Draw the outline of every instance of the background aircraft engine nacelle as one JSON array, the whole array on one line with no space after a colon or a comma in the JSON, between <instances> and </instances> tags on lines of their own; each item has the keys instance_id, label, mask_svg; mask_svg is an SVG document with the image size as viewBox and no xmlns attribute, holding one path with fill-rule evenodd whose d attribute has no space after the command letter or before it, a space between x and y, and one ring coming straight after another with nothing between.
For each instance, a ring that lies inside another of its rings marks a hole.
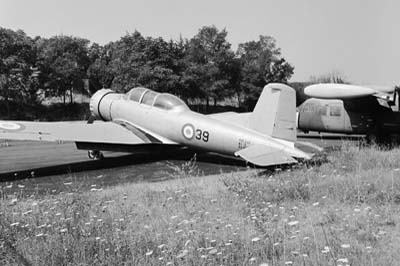
<instances>
[{"instance_id":1,"label":"background aircraft engine nacelle","mask_svg":"<svg viewBox=\"0 0 400 266\"><path fill-rule=\"evenodd\" d=\"M121 94L115 92L109 89L102 89L98 91L91 97L89 107L90 105L90 110L92 114L93 115L98 119L103 119L101 120L107 121L111 120L111 109L112 103L116 100L121 98Z\"/></svg>"}]
</instances>

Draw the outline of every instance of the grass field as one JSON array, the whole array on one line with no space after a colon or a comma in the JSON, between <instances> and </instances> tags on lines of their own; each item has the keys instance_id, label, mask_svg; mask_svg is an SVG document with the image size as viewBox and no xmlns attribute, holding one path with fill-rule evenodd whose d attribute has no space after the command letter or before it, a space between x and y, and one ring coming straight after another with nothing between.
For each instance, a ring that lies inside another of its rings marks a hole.
<instances>
[{"instance_id":1,"label":"grass field","mask_svg":"<svg viewBox=\"0 0 400 266\"><path fill-rule=\"evenodd\" d=\"M71 190L58 195L27 194L22 186L19 192L9 195L5 186L0 189L0 265L332 265L398 265L400 258L400 160L400 148L387 151L374 147L360 147L344 144L341 152L335 151L328 156L328 163L313 167L299 166L294 169L270 171L253 170L237 173L203 177L196 176L196 167L190 164L176 170L172 179L163 182L134 184L101 189L94 187L89 191L81 191L78 183L68 184Z\"/></svg>"}]
</instances>

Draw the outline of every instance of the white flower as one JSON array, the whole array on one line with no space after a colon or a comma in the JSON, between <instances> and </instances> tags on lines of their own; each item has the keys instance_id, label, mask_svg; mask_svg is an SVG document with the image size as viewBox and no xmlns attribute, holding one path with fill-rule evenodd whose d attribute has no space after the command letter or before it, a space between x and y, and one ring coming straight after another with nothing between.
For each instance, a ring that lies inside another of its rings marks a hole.
<instances>
[{"instance_id":1,"label":"white flower","mask_svg":"<svg viewBox=\"0 0 400 266\"><path fill-rule=\"evenodd\" d=\"M255 237L251 240L253 242L257 242L261 239L259 237Z\"/></svg>"},{"instance_id":2,"label":"white flower","mask_svg":"<svg viewBox=\"0 0 400 266\"><path fill-rule=\"evenodd\" d=\"M350 248L350 244L342 244L341 247L346 249L349 248Z\"/></svg>"},{"instance_id":3,"label":"white flower","mask_svg":"<svg viewBox=\"0 0 400 266\"><path fill-rule=\"evenodd\" d=\"M144 255L149 256L153 254L153 250L149 250L149 251Z\"/></svg>"},{"instance_id":4,"label":"white flower","mask_svg":"<svg viewBox=\"0 0 400 266\"><path fill-rule=\"evenodd\" d=\"M287 224L290 226L294 226L298 224L300 222L298 221L292 221Z\"/></svg>"}]
</instances>

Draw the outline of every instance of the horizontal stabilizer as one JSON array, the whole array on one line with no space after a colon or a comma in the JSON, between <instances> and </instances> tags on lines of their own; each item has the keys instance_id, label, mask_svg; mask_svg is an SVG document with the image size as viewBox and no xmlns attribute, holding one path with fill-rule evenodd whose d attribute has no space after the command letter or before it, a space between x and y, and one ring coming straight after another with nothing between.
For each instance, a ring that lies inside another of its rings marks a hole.
<instances>
[{"instance_id":1,"label":"horizontal stabilizer","mask_svg":"<svg viewBox=\"0 0 400 266\"><path fill-rule=\"evenodd\" d=\"M235 155L240 157L245 160L255 165L260 166L266 166L283 164L296 163L297 161L291 156L285 152L279 149L264 145L260 144L256 144L258 145L253 145L249 147L236 152Z\"/></svg>"}]
</instances>

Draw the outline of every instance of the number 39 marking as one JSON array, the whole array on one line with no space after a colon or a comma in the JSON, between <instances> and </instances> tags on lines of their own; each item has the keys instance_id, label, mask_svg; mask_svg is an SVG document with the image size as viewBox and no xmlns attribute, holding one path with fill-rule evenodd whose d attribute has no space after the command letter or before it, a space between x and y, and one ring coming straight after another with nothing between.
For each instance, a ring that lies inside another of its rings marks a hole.
<instances>
[{"instance_id":1,"label":"number 39 marking","mask_svg":"<svg viewBox=\"0 0 400 266\"><path fill-rule=\"evenodd\" d=\"M203 131L200 129L196 129L196 133L195 138L198 140L203 140L204 142L208 142L209 138L209 132L207 131Z\"/></svg>"}]
</instances>

